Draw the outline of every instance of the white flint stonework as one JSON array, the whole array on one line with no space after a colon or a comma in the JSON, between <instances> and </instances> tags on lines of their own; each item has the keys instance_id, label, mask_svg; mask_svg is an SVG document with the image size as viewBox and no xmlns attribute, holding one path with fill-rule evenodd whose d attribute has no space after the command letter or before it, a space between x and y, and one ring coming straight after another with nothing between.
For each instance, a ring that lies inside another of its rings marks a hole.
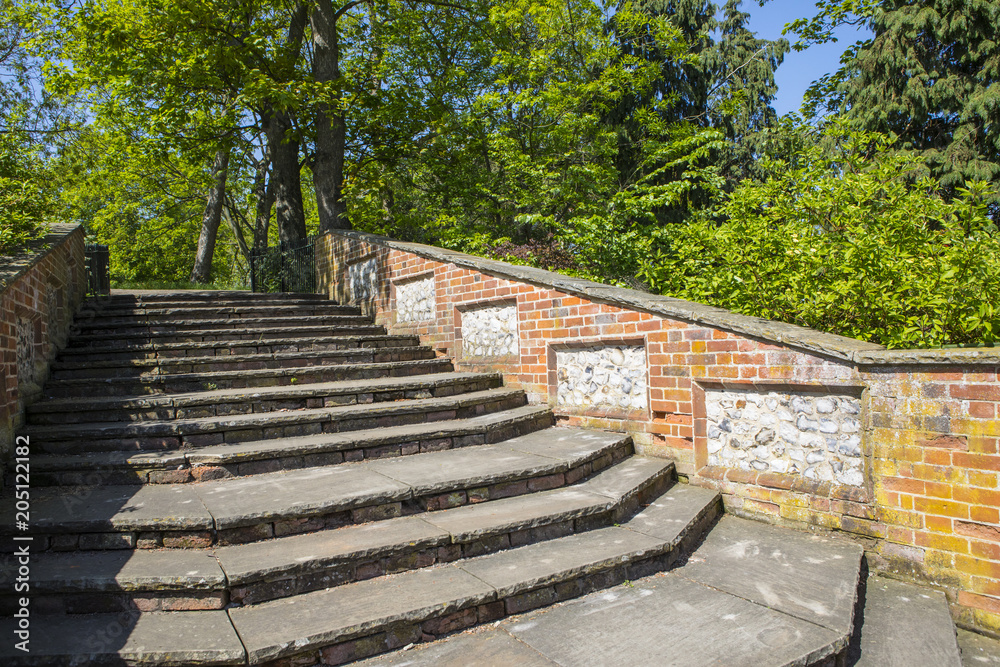
<instances>
[{"instance_id":1,"label":"white flint stonework","mask_svg":"<svg viewBox=\"0 0 1000 667\"><path fill-rule=\"evenodd\" d=\"M16 327L16 357L18 377L19 381L27 381L33 379L34 371L34 328L31 320L24 318L19 318Z\"/></svg>"},{"instance_id":2,"label":"white flint stonework","mask_svg":"<svg viewBox=\"0 0 1000 667\"><path fill-rule=\"evenodd\" d=\"M727 389L705 391L708 464L744 470L766 471L799 475L815 481L827 481L849 486L862 486L864 482L859 398L843 395L818 395L771 392L765 393Z\"/></svg>"},{"instance_id":3,"label":"white flint stonework","mask_svg":"<svg viewBox=\"0 0 1000 667\"><path fill-rule=\"evenodd\" d=\"M644 348L640 346L617 345L608 347L604 345L556 351L557 393L557 406L609 410L645 410L648 405L646 363Z\"/></svg>"},{"instance_id":4,"label":"white flint stonework","mask_svg":"<svg viewBox=\"0 0 1000 667\"><path fill-rule=\"evenodd\" d=\"M513 304L508 306L487 306L463 312L461 318L463 355L467 357L494 357L518 355L519 351L517 307Z\"/></svg>"},{"instance_id":5,"label":"white flint stonework","mask_svg":"<svg viewBox=\"0 0 1000 667\"><path fill-rule=\"evenodd\" d=\"M396 313L398 322L413 322L430 320L434 319L436 304L434 278L432 275L425 278L398 285L396 289Z\"/></svg>"},{"instance_id":6,"label":"white flint stonework","mask_svg":"<svg viewBox=\"0 0 1000 667\"><path fill-rule=\"evenodd\" d=\"M351 302L357 302L369 301L377 295L378 268L375 257L373 257L365 261L356 263L348 266L347 277L350 288Z\"/></svg>"}]
</instances>

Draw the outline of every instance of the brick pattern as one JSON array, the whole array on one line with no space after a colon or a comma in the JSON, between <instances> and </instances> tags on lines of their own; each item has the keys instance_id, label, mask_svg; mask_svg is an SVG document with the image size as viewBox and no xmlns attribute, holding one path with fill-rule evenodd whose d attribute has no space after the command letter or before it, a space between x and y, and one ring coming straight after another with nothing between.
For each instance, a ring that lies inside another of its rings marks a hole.
<instances>
[{"instance_id":1,"label":"brick pattern","mask_svg":"<svg viewBox=\"0 0 1000 667\"><path fill-rule=\"evenodd\" d=\"M347 267L371 259L378 280L374 295L360 306L395 333L417 334L441 355L454 356L460 370L490 370L504 373L508 384L524 389L533 403L551 405L561 423L632 433L640 453L670 458L691 482L721 490L728 511L760 519L841 530L863 540L878 568L917 577L945 588L964 623L1000 632L1000 489L998 485L1000 428L998 367L983 363L962 365L864 366L811 353L777 342L587 299L545 285L514 281L360 238L329 234L316 242L320 289L343 304L350 301ZM851 486L772 472L708 466L705 408L705 391L724 390L795 393L803 390L861 396L865 482ZM648 410L624 412L558 404L555 351L586 345L643 346L647 358ZM517 303L520 355L492 360L456 358L461 341L461 311L493 302ZM436 281L435 319L423 322L403 322L396 316L395 286L432 273Z\"/></svg>"},{"instance_id":2,"label":"brick pattern","mask_svg":"<svg viewBox=\"0 0 1000 667\"><path fill-rule=\"evenodd\" d=\"M23 423L25 405L37 395L51 361L68 336L76 308L82 301L86 291L83 228L61 225L59 232L51 233L33 254L0 260L0 269L14 277L3 282L0 294L0 365L3 381L3 394L0 398L0 469L9 464L15 429Z\"/></svg>"}]
</instances>

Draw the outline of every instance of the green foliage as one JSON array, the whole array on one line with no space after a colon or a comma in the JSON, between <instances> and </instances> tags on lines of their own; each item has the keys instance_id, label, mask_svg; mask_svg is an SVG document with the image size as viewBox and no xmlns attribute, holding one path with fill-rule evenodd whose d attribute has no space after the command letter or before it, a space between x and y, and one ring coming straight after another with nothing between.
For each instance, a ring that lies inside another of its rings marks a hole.
<instances>
[{"instance_id":1,"label":"green foliage","mask_svg":"<svg viewBox=\"0 0 1000 667\"><path fill-rule=\"evenodd\" d=\"M1000 335L1000 306L986 296L1000 292L1000 236L987 214L987 202L992 193L986 184L975 183L950 200L941 195L938 184L928 178L912 179L920 166L919 158L897 152L887 137L873 133L842 134L840 125L826 132L834 148L825 152L816 145L797 155L797 166L770 164L774 176L763 183L743 182L719 208L720 221L707 220L670 230L660 238L656 260L644 268L644 275L664 293L765 318L779 320L896 347L922 347L958 344L993 343Z\"/></svg>"},{"instance_id":2,"label":"green foliage","mask_svg":"<svg viewBox=\"0 0 1000 667\"><path fill-rule=\"evenodd\" d=\"M31 146L26 137L19 133L0 133L0 253L5 254L13 253L26 242L39 236L52 208L52 193L49 175L35 148Z\"/></svg>"}]
</instances>

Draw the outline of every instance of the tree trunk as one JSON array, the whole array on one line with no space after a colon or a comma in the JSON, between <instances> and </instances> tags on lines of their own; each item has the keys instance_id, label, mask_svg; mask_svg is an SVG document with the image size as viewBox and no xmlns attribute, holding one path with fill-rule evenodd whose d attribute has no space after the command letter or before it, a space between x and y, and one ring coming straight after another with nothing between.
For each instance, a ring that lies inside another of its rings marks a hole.
<instances>
[{"instance_id":1,"label":"tree trunk","mask_svg":"<svg viewBox=\"0 0 1000 667\"><path fill-rule=\"evenodd\" d=\"M190 276L192 282L207 283L210 279L218 229L220 225L225 196L225 191L230 155L230 148L227 146L217 151L213 164L213 184L208 194L199 238L194 266Z\"/></svg>"},{"instance_id":2,"label":"tree trunk","mask_svg":"<svg viewBox=\"0 0 1000 667\"><path fill-rule=\"evenodd\" d=\"M351 225L344 209L342 193L346 140L346 124L338 92L333 102L317 105L315 122L316 130L316 148L313 174L321 233L336 229L350 229ZM338 82L341 78L339 63L339 38L336 24L339 14L335 12L330 0L319 0L310 15L314 51L313 58L313 76L317 82Z\"/></svg>"},{"instance_id":3,"label":"tree trunk","mask_svg":"<svg viewBox=\"0 0 1000 667\"><path fill-rule=\"evenodd\" d=\"M258 252L267 248L270 219L275 200L273 180L269 178L271 159L269 147L265 147L264 159L258 164L254 187L256 206L253 233L253 251Z\"/></svg>"},{"instance_id":4,"label":"tree trunk","mask_svg":"<svg viewBox=\"0 0 1000 667\"><path fill-rule=\"evenodd\" d=\"M271 177L278 229L279 241L286 243L297 243L303 241L307 236L301 189L299 158L299 141L286 135L291 126L289 115L283 112L269 111L265 115L265 124L271 158Z\"/></svg>"}]
</instances>

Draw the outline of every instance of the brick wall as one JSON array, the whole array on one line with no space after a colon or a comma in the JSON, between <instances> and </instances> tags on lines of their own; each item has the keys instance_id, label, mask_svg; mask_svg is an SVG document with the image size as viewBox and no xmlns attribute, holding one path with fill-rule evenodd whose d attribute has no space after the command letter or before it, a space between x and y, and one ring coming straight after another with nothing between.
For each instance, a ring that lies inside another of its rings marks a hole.
<instances>
[{"instance_id":1,"label":"brick wall","mask_svg":"<svg viewBox=\"0 0 1000 667\"><path fill-rule=\"evenodd\" d=\"M357 232L337 232L316 241L320 290L341 303L356 303L395 333L415 333L441 354L454 357L457 369L503 371L509 385L523 387L532 402L551 405L560 423L631 432L641 453L673 459L688 482L720 489L729 512L768 521L841 530L865 542L874 567L938 585L948 593L960 623L1000 633L1000 569L998 417L1000 355L989 350L887 351L876 345L674 299L627 290L417 244L402 243ZM482 344L484 332L467 330L496 321L495 338L505 336L507 316L516 315L516 351ZM646 359L641 372L622 360L639 354ZM433 284L431 309L424 289Z\"/></svg>"},{"instance_id":2,"label":"brick wall","mask_svg":"<svg viewBox=\"0 0 1000 667\"><path fill-rule=\"evenodd\" d=\"M30 244L27 250L12 256L0 257L0 361L3 371L4 393L0 400L0 473L4 473L10 458L15 429L22 425L25 406L39 395L51 361L60 347L65 344L75 311L85 297L86 283L83 228L76 225L58 224L51 226L47 236Z\"/></svg>"}]
</instances>

